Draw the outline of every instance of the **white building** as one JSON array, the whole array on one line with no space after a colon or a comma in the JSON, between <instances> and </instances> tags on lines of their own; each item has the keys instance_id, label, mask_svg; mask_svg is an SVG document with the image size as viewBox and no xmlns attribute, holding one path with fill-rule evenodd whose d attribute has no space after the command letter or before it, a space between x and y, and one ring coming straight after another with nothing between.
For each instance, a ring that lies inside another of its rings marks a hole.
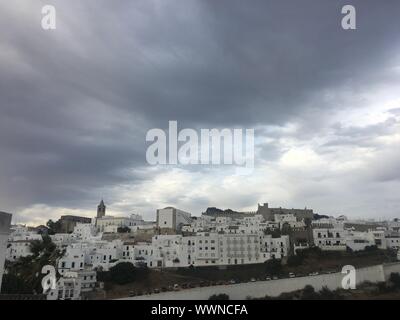
<instances>
[{"instance_id":1,"label":"white building","mask_svg":"<svg viewBox=\"0 0 400 320\"><path fill-rule=\"evenodd\" d=\"M60 258L58 262L58 272L62 275L67 272L72 271L84 270L85 264L85 254L81 247L75 247L69 246L71 247L68 247L63 257Z\"/></svg>"},{"instance_id":2,"label":"white building","mask_svg":"<svg viewBox=\"0 0 400 320\"><path fill-rule=\"evenodd\" d=\"M386 244L387 248L398 250L400 249L400 236L396 235L398 236L391 234L393 235L390 235L386 236L385 241L386 239Z\"/></svg>"},{"instance_id":3,"label":"white building","mask_svg":"<svg viewBox=\"0 0 400 320\"><path fill-rule=\"evenodd\" d=\"M47 300L80 300L81 298L82 286L82 282L80 277L79 277L77 272L71 272L67 273L57 280L56 287L55 289L50 289L47 295Z\"/></svg>"},{"instance_id":4,"label":"white building","mask_svg":"<svg viewBox=\"0 0 400 320\"><path fill-rule=\"evenodd\" d=\"M394 220L389 222L388 223L388 230L391 231L400 232L400 221L397 219Z\"/></svg>"},{"instance_id":5,"label":"white building","mask_svg":"<svg viewBox=\"0 0 400 320\"><path fill-rule=\"evenodd\" d=\"M59 249L63 249L67 247L67 246L77 242L79 239L78 235L74 233L68 234L70 233L58 233L54 235L50 235L50 237L52 241Z\"/></svg>"},{"instance_id":6,"label":"white building","mask_svg":"<svg viewBox=\"0 0 400 320\"><path fill-rule=\"evenodd\" d=\"M96 287L97 281L97 272L93 270L82 270L77 272L79 279L80 277L81 283L81 293L93 291Z\"/></svg>"},{"instance_id":7,"label":"white building","mask_svg":"<svg viewBox=\"0 0 400 320\"><path fill-rule=\"evenodd\" d=\"M99 218L96 219L96 223L97 229L100 232L105 232L116 233L118 229L119 228L123 227L127 227L131 229L138 226L144 225L145 223L143 219L140 215L136 214L133 214L129 216L131 217L122 217L106 216Z\"/></svg>"},{"instance_id":8,"label":"white building","mask_svg":"<svg viewBox=\"0 0 400 320\"><path fill-rule=\"evenodd\" d=\"M47 300L79 300L82 298L82 294L93 291L96 287L97 283L97 275L96 271L86 270L79 271L70 271L63 274L61 278L57 281L55 289L50 289L47 293Z\"/></svg>"},{"instance_id":9,"label":"white building","mask_svg":"<svg viewBox=\"0 0 400 320\"><path fill-rule=\"evenodd\" d=\"M90 240L96 238L97 234L97 227L92 224L82 223L78 223L75 227L73 233L75 236L76 234L77 239L84 241ZM101 234L100 237L98 238L101 238Z\"/></svg>"},{"instance_id":10,"label":"white building","mask_svg":"<svg viewBox=\"0 0 400 320\"><path fill-rule=\"evenodd\" d=\"M289 226L290 228L295 229L300 229L305 227L306 226L304 221L302 220L298 220L296 216L293 214L275 214L274 217L274 221L278 223L281 230L283 228L285 224Z\"/></svg>"},{"instance_id":11,"label":"white building","mask_svg":"<svg viewBox=\"0 0 400 320\"><path fill-rule=\"evenodd\" d=\"M378 249L387 249L387 242L385 236L385 230L383 229L378 228L377 230L369 230L368 232L372 234L374 239L375 245L376 245Z\"/></svg>"},{"instance_id":12,"label":"white building","mask_svg":"<svg viewBox=\"0 0 400 320\"><path fill-rule=\"evenodd\" d=\"M2 279L4 272L4 265L6 256L6 252L7 242L9 235L10 231L11 219L12 215L7 213L1 212L0 213L0 291L1 289Z\"/></svg>"},{"instance_id":13,"label":"white building","mask_svg":"<svg viewBox=\"0 0 400 320\"><path fill-rule=\"evenodd\" d=\"M157 226L160 230L173 232L180 231L183 225L190 224L192 221L190 213L171 207L165 207L167 208L157 210Z\"/></svg>"},{"instance_id":14,"label":"white building","mask_svg":"<svg viewBox=\"0 0 400 320\"><path fill-rule=\"evenodd\" d=\"M8 240L7 249L6 259L10 261L15 261L21 257L25 257L31 255L31 243L34 241L41 241L43 237L35 232L29 231L27 227L18 225L11 228L11 233Z\"/></svg>"},{"instance_id":15,"label":"white building","mask_svg":"<svg viewBox=\"0 0 400 320\"><path fill-rule=\"evenodd\" d=\"M341 229L313 229L314 244L319 247L323 250L332 251L345 251L347 247L346 246L346 241L345 230Z\"/></svg>"},{"instance_id":16,"label":"white building","mask_svg":"<svg viewBox=\"0 0 400 320\"><path fill-rule=\"evenodd\" d=\"M151 245L135 245L135 254L136 260L139 254L143 262L147 261L147 267L186 267L191 266L232 265L262 263L272 258L280 259L288 254L289 246L289 236L283 236L278 238L257 234L201 232L191 236L173 235L159 235L153 237Z\"/></svg>"},{"instance_id":17,"label":"white building","mask_svg":"<svg viewBox=\"0 0 400 320\"><path fill-rule=\"evenodd\" d=\"M370 232L359 232L351 231L353 232L349 232L346 236L346 246L352 250L353 251L360 251L365 250L367 247L376 246L374 233ZM377 236L381 235L378 233L376 233Z\"/></svg>"}]
</instances>

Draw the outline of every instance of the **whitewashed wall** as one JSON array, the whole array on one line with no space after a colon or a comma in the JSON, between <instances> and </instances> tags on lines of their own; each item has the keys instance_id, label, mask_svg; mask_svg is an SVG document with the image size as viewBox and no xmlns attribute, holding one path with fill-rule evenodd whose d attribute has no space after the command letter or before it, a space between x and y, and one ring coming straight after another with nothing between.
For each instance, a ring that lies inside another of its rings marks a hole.
<instances>
[{"instance_id":1,"label":"whitewashed wall","mask_svg":"<svg viewBox=\"0 0 400 320\"><path fill-rule=\"evenodd\" d=\"M273 296L277 296L285 292L289 292L302 289L307 285L313 286L315 290L319 290L325 286L332 290L336 289L341 287L341 283L344 275L339 273L321 275L265 281L261 281L231 285L226 285L210 287L205 287L189 289L176 292L169 292L129 298L124 299L139 300L207 300L211 295L216 294L224 293L229 295L230 299L235 300L242 300L249 296L254 297L262 297L266 295ZM400 272L400 263L394 263L386 265L380 265L357 269L356 280L357 284L367 281L374 283L384 281L389 277L392 272Z\"/></svg>"}]
</instances>

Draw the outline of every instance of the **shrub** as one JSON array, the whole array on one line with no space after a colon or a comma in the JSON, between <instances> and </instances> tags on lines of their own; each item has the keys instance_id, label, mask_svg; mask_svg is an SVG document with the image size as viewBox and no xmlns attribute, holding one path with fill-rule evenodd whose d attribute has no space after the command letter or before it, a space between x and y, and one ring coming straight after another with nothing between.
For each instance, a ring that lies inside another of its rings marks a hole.
<instances>
[{"instance_id":1,"label":"shrub","mask_svg":"<svg viewBox=\"0 0 400 320\"><path fill-rule=\"evenodd\" d=\"M302 294L302 299L307 300L313 300L318 298L318 294L316 293L314 288L310 285L308 285L304 287Z\"/></svg>"},{"instance_id":2,"label":"shrub","mask_svg":"<svg viewBox=\"0 0 400 320\"><path fill-rule=\"evenodd\" d=\"M303 256L299 255L294 255L289 257L287 262L288 266L292 267L296 267L301 265L302 264L304 259Z\"/></svg>"},{"instance_id":3,"label":"shrub","mask_svg":"<svg viewBox=\"0 0 400 320\"><path fill-rule=\"evenodd\" d=\"M101 281L109 282L121 285L133 282L139 278L147 276L148 272L148 268L136 268L132 263L128 262L122 262L110 268L109 272L98 272L98 280Z\"/></svg>"},{"instance_id":4,"label":"shrub","mask_svg":"<svg viewBox=\"0 0 400 320\"><path fill-rule=\"evenodd\" d=\"M118 227L117 229L117 233L130 233L130 231L131 231L129 227L124 226L122 227Z\"/></svg>"},{"instance_id":5,"label":"shrub","mask_svg":"<svg viewBox=\"0 0 400 320\"><path fill-rule=\"evenodd\" d=\"M222 293L220 294L215 294L211 296L210 296L208 300L229 300L229 295Z\"/></svg>"},{"instance_id":6,"label":"shrub","mask_svg":"<svg viewBox=\"0 0 400 320\"><path fill-rule=\"evenodd\" d=\"M372 245L370 246L366 246L365 249L366 252L374 252L378 250L378 247L376 245Z\"/></svg>"},{"instance_id":7,"label":"shrub","mask_svg":"<svg viewBox=\"0 0 400 320\"><path fill-rule=\"evenodd\" d=\"M270 259L272 260L268 260L265 262L266 268L266 273L270 275L278 275L282 273L282 265L280 260L276 259Z\"/></svg>"},{"instance_id":8,"label":"shrub","mask_svg":"<svg viewBox=\"0 0 400 320\"><path fill-rule=\"evenodd\" d=\"M4 274L3 279L1 290L2 295L3 294L32 294L33 290L33 288L22 278L17 275L13 274Z\"/></svg>"},{"instance_id":9,"label":"shrub","mask_svg":"<svg viewBox=\"0 0 400 320\"><path fill-rule=\"evenodd\" d=\"M390 277L389 279L395 289L400 289L400 274L398 273L391 273Z\"/></svg>"}]
</instances>

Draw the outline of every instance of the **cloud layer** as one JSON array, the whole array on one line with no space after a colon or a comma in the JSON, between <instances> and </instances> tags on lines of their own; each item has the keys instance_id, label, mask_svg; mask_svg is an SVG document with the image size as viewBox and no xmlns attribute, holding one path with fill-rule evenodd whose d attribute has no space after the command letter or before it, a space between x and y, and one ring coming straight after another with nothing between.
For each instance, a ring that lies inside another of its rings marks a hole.
<instances>
[{"instance_id":1,"label":"cloud layer","mask_svg":"<svg viewBox=\"0 0 400 320\"><path fill-rule=\"evenodd\" d=\"M278 206L314 208L321 213L382 218L398 216L400 200L395 194L399 188L400 100L399 1L353 0L357 13L357 30L345 31L340 28L341 8L346 1L303 0L302 5L284 0L252 0L246 5L240 0L209 0L83 1L0 1L0 209L13 212L18 221L36 223L66 212L94 215L95 206L102 196L113 214L123 214L136 211L154 219L155 208L172 204L198 214L208 206L215 206L254 210L258 201ZM177 120L180 128L256 128L256 169L250 177L234 176L230 167L150 167L145 163L146 133L151 127L167 128L169 120ZM41 6L52 3L57 9L57 30L44 32L40 26Z\"/></svg>"}]
</instances>

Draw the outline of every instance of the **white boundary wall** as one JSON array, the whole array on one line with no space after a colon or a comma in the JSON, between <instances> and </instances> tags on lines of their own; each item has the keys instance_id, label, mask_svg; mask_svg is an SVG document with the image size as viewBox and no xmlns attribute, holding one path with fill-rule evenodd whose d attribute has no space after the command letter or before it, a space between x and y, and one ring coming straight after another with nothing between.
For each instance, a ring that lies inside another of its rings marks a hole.
<instances>
[{"instance_id":1,"label":"white boundary wall","mask_svg":"<svg viewBox=\"0 0 400 320\"><path fill-rule=\"evenodd\" d=\"M235 300L243 300L250 296L256 298L264 297L265 295L272 296L278 296L282 293L302 289L307 285L312 285L317 292L325 286L332 290L340 288L342 280L345 275L341 273L333 273L331 274L325 274L314 276L300 277L266 281L261 281L229 285L225 285L209 287L203 287L183 290L175 292L167 292L156 294L135 297L123 298L129 300L207 300L211 295L223 293L229 295L230 299ZM356 283L359 284L363 282L368 281L373 283L386 281L392 272L396 272L400 273L400 263L390 263L392 264L379 265L357 269L356 276Z\"/></svg>"}]
</instances>

